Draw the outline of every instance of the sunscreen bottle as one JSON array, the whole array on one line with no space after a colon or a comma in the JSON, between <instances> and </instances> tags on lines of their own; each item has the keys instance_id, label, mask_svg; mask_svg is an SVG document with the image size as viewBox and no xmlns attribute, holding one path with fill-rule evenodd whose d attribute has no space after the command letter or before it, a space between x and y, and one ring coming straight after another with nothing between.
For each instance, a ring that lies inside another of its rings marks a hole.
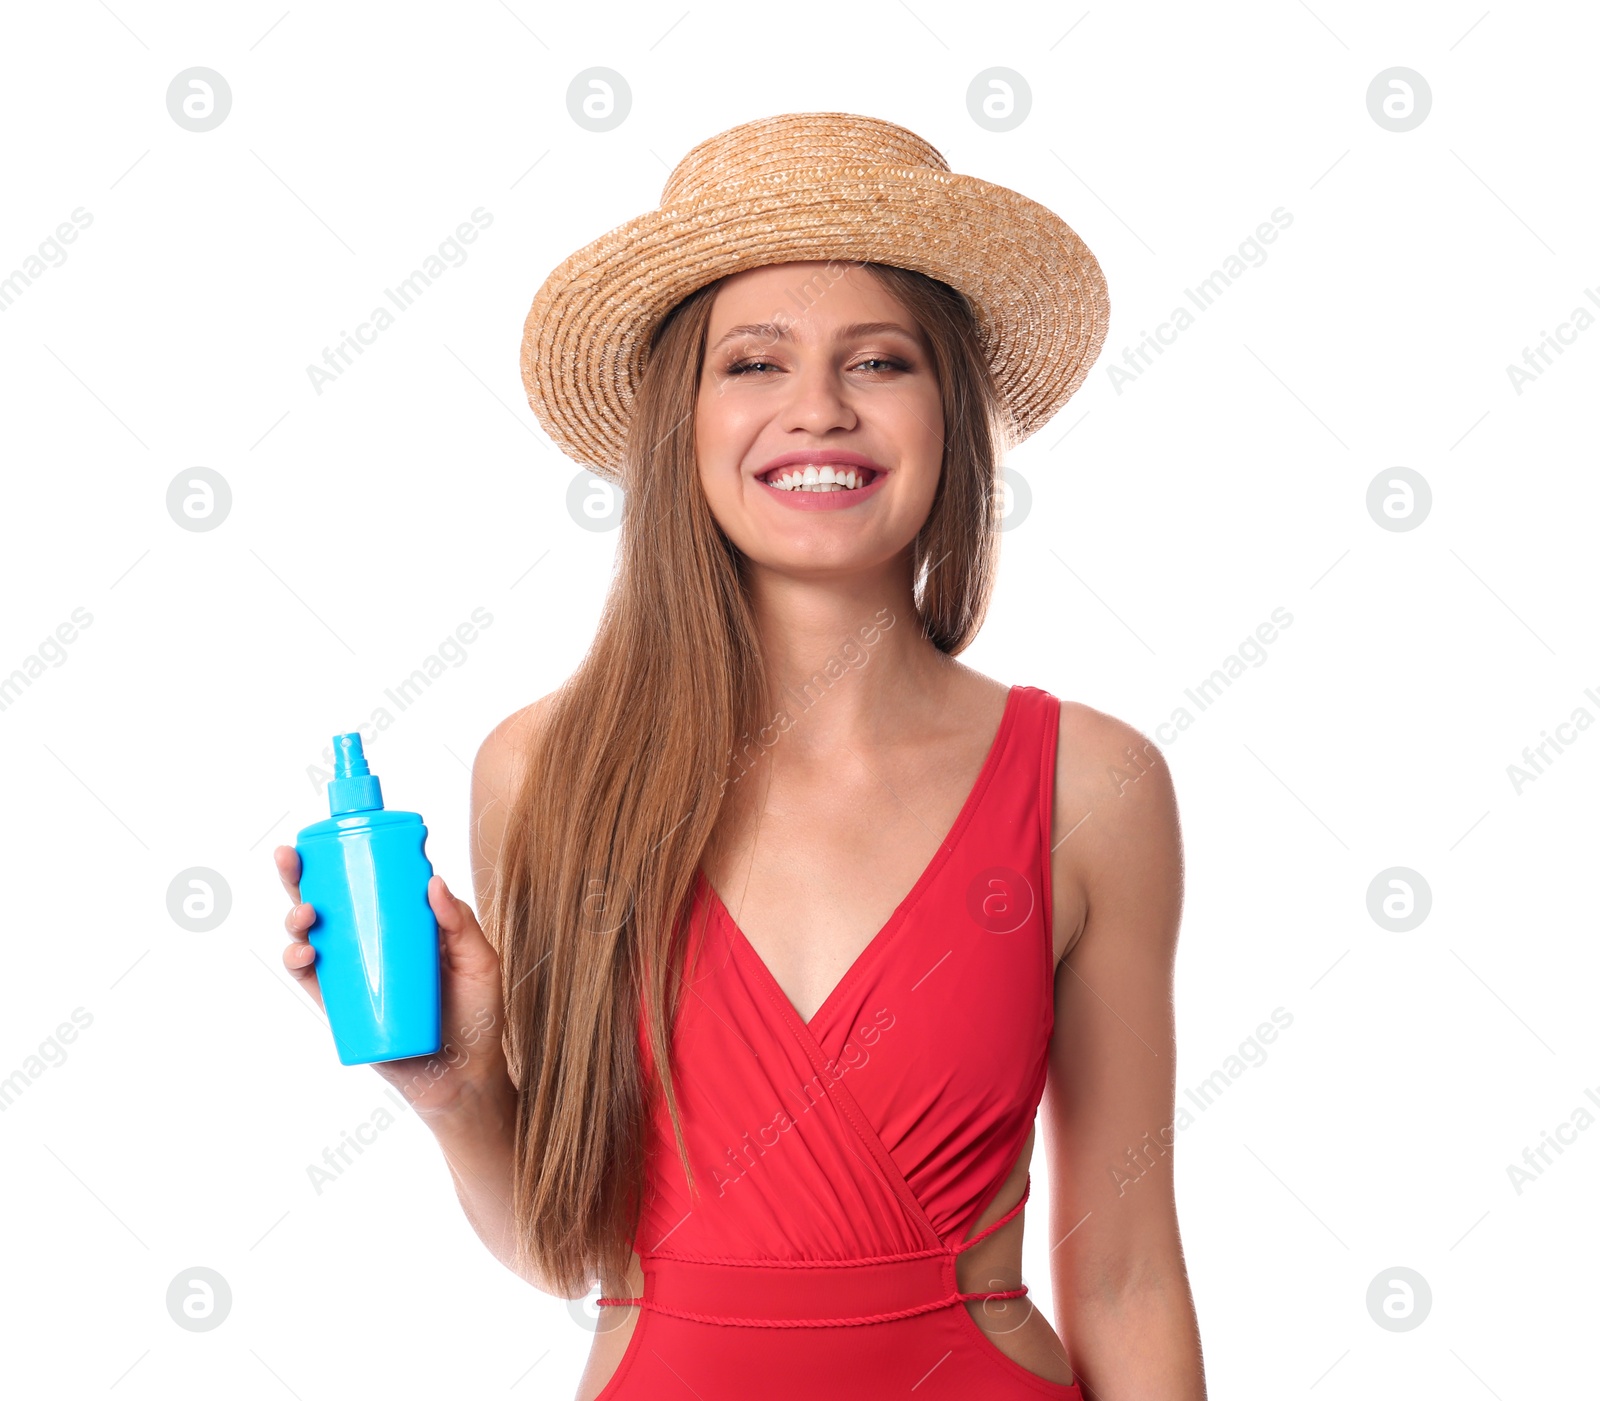
<instances>
[{"instance_id":1,"label":"sunscreen bottle","mask_svg":"<svg viewBox=\"0 0 1600 1401\"><path fill-rule=\"evenodd\" d=\"M307 938L314 949L318 984L341 1064L373 1063L436 1053L441 1049L440 956L437 923L426 896L433 869L425 851L427 829L418 813L385 809L378 777L370 772L359 732L334 736L334 776L326 787L331 817L301 829L295 844L301 860L300 894L316 913Z\"/></svg>"}]
</instances>

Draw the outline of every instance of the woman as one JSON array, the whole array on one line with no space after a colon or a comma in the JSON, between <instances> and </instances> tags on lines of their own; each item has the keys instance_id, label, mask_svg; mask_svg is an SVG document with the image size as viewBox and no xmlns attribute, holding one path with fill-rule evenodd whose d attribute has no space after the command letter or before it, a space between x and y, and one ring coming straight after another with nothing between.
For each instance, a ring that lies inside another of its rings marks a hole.
<instances>
[{"instance_id":1,"label":"woman","mask_svg":"<svg viewBox=\"0 0 1600 1401\"><path fill-rule=\"evenodd\" d=\"M1081 382L1105 335L1106 295L1098 264L1059 217L1010 191L960 175L904 127L828 112L748 122L697 146L669 178L661 207L572 255L543 285L527 320L522 365L531 403L555 442L628 492L616 575L593 649L566 685L500 723L478 751L471 790L474 875L488 933L436 875L428 893L442 931L446 1046L440 1057L380 1064L440 1139L467 1215L491 1251L538 1288L572 1299L602 1281L602 1317L578 1397L1045 1397L1191 1401L1204 1395L1197 1328L1175 1220L1171 1170L1174 1076L1172 969L1181 900L1181 844L1169 773L1151 744L1122 722L1029 685L1004 686L953 660L979 629L995 573L998 453L1042 424ZM1037 1108L1045 1102L1056 1328L1029 1304L1019 1268ZM294 851L275 853L292 899L285 964L317 995Z\"/></svg>"}]
</instances>

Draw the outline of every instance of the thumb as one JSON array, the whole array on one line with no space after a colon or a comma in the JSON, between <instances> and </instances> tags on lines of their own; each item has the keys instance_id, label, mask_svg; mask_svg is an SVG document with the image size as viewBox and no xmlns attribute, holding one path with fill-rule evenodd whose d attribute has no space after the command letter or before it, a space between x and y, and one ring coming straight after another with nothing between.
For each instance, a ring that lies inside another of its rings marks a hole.
<instances>
[{"instance_id":1,"label":"thumb","mask_svg":"<svg viewBox=\"0 0 1600 1401\"><path fill-rule=\"evenodd\" d=\"M475 913L469 904L453 895L443 877L435 873L430 879L427 890L429 903L443 934L453 942L475 933L482 937Z\"/></svg>"},{"instance_id":2,"label":"thumb","mask_svg":"<svg viewBox=\"0 0 1600 1401\"><path fill-rule=\"evenodd\" d=\"M436 874L429 881L428 898L440 930L441 951L454 973L476 980L496 980L499 967L499 957L482 930L472 906L451 893L443 877Z\"/></svg>"}]
</instances>

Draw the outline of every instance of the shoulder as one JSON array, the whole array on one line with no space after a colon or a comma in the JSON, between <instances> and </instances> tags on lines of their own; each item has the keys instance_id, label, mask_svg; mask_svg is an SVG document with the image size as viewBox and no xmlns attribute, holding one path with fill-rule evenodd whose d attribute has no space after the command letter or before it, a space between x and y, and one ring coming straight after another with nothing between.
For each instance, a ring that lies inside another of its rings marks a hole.
<instances>
[{"instance_id":1,"label":"shoulder","mask_svg":"<svg viewBox=\"0 0 1600 1401\"><path fill-rule=\"evenodd\" d=\"M552 692L509 714L492 728L480 744L473 765L474 785L508 790L520 774L521 766L532 743L540 731L549 707L557 692Z\"/></svg>"},{"instance_id":2,"label":"shoulder","mask_svg":"<svg viewBox=\"0 0 1600 1401\"><path fill-rule=\"evenodd\" d=\"M1058 796L1065 790L1078 793L1087 800L1125 796L1130 785L1148 776L1158 778L1157 787L1170 785L1170 773L1157 744L1130 723L1079 701L1060 700L1056 772Z\"/></svg>"},{"instance_id":3,"label":"shoulder","mask_svg":"<svg viewBox=\"0 0 1600 1401\"><path fill-rule=\"evenodd\" d=\"M526 759L545 722L555 691L506 716L480 742L472 767L470 807L470 846L474 881L482 907L498 860L508 819L519 788Z\"/></svg>"},{"instance_id":4,"label":"shoulder","mask_svg":"<svg viewBox=\"0 0 1600 1401\"><path fill-rule=\"evenodd\" d=\"M1130 723L1083 703L1061 700L1053 798L1052 881L1074 919L1057 943L1058 958L1078 941L1093 905L1130 900L1139 892L1162 899L1179 895L1182 873L1181 836L1175 790L1170 770L1157 744Z\"/></svg>"}]
</instances>

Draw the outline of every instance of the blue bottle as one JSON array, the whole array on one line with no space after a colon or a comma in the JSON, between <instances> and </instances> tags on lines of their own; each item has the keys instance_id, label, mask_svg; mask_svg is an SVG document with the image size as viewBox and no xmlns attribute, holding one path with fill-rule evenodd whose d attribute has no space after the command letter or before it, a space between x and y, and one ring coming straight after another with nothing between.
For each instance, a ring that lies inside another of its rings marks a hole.
<instances>
[{"instance_id":1,"label":"blue bottle","mask_svg":"<svg viewBox=\"0 0 1600 1401\"><path fill-rule=\"evenodd\" d=\"M416 812L385 810L378 777L370 772L359 733L334 736L334 775L327 788L331 817L302 829L295 840L301 863L300 894L316 913L308 937L315 951L318 982L341 1064L366 1064L437 1053L441 1047L439 930L425 892L433 870L425 851L427 828Z\"/></svg>"}]
</instances>

